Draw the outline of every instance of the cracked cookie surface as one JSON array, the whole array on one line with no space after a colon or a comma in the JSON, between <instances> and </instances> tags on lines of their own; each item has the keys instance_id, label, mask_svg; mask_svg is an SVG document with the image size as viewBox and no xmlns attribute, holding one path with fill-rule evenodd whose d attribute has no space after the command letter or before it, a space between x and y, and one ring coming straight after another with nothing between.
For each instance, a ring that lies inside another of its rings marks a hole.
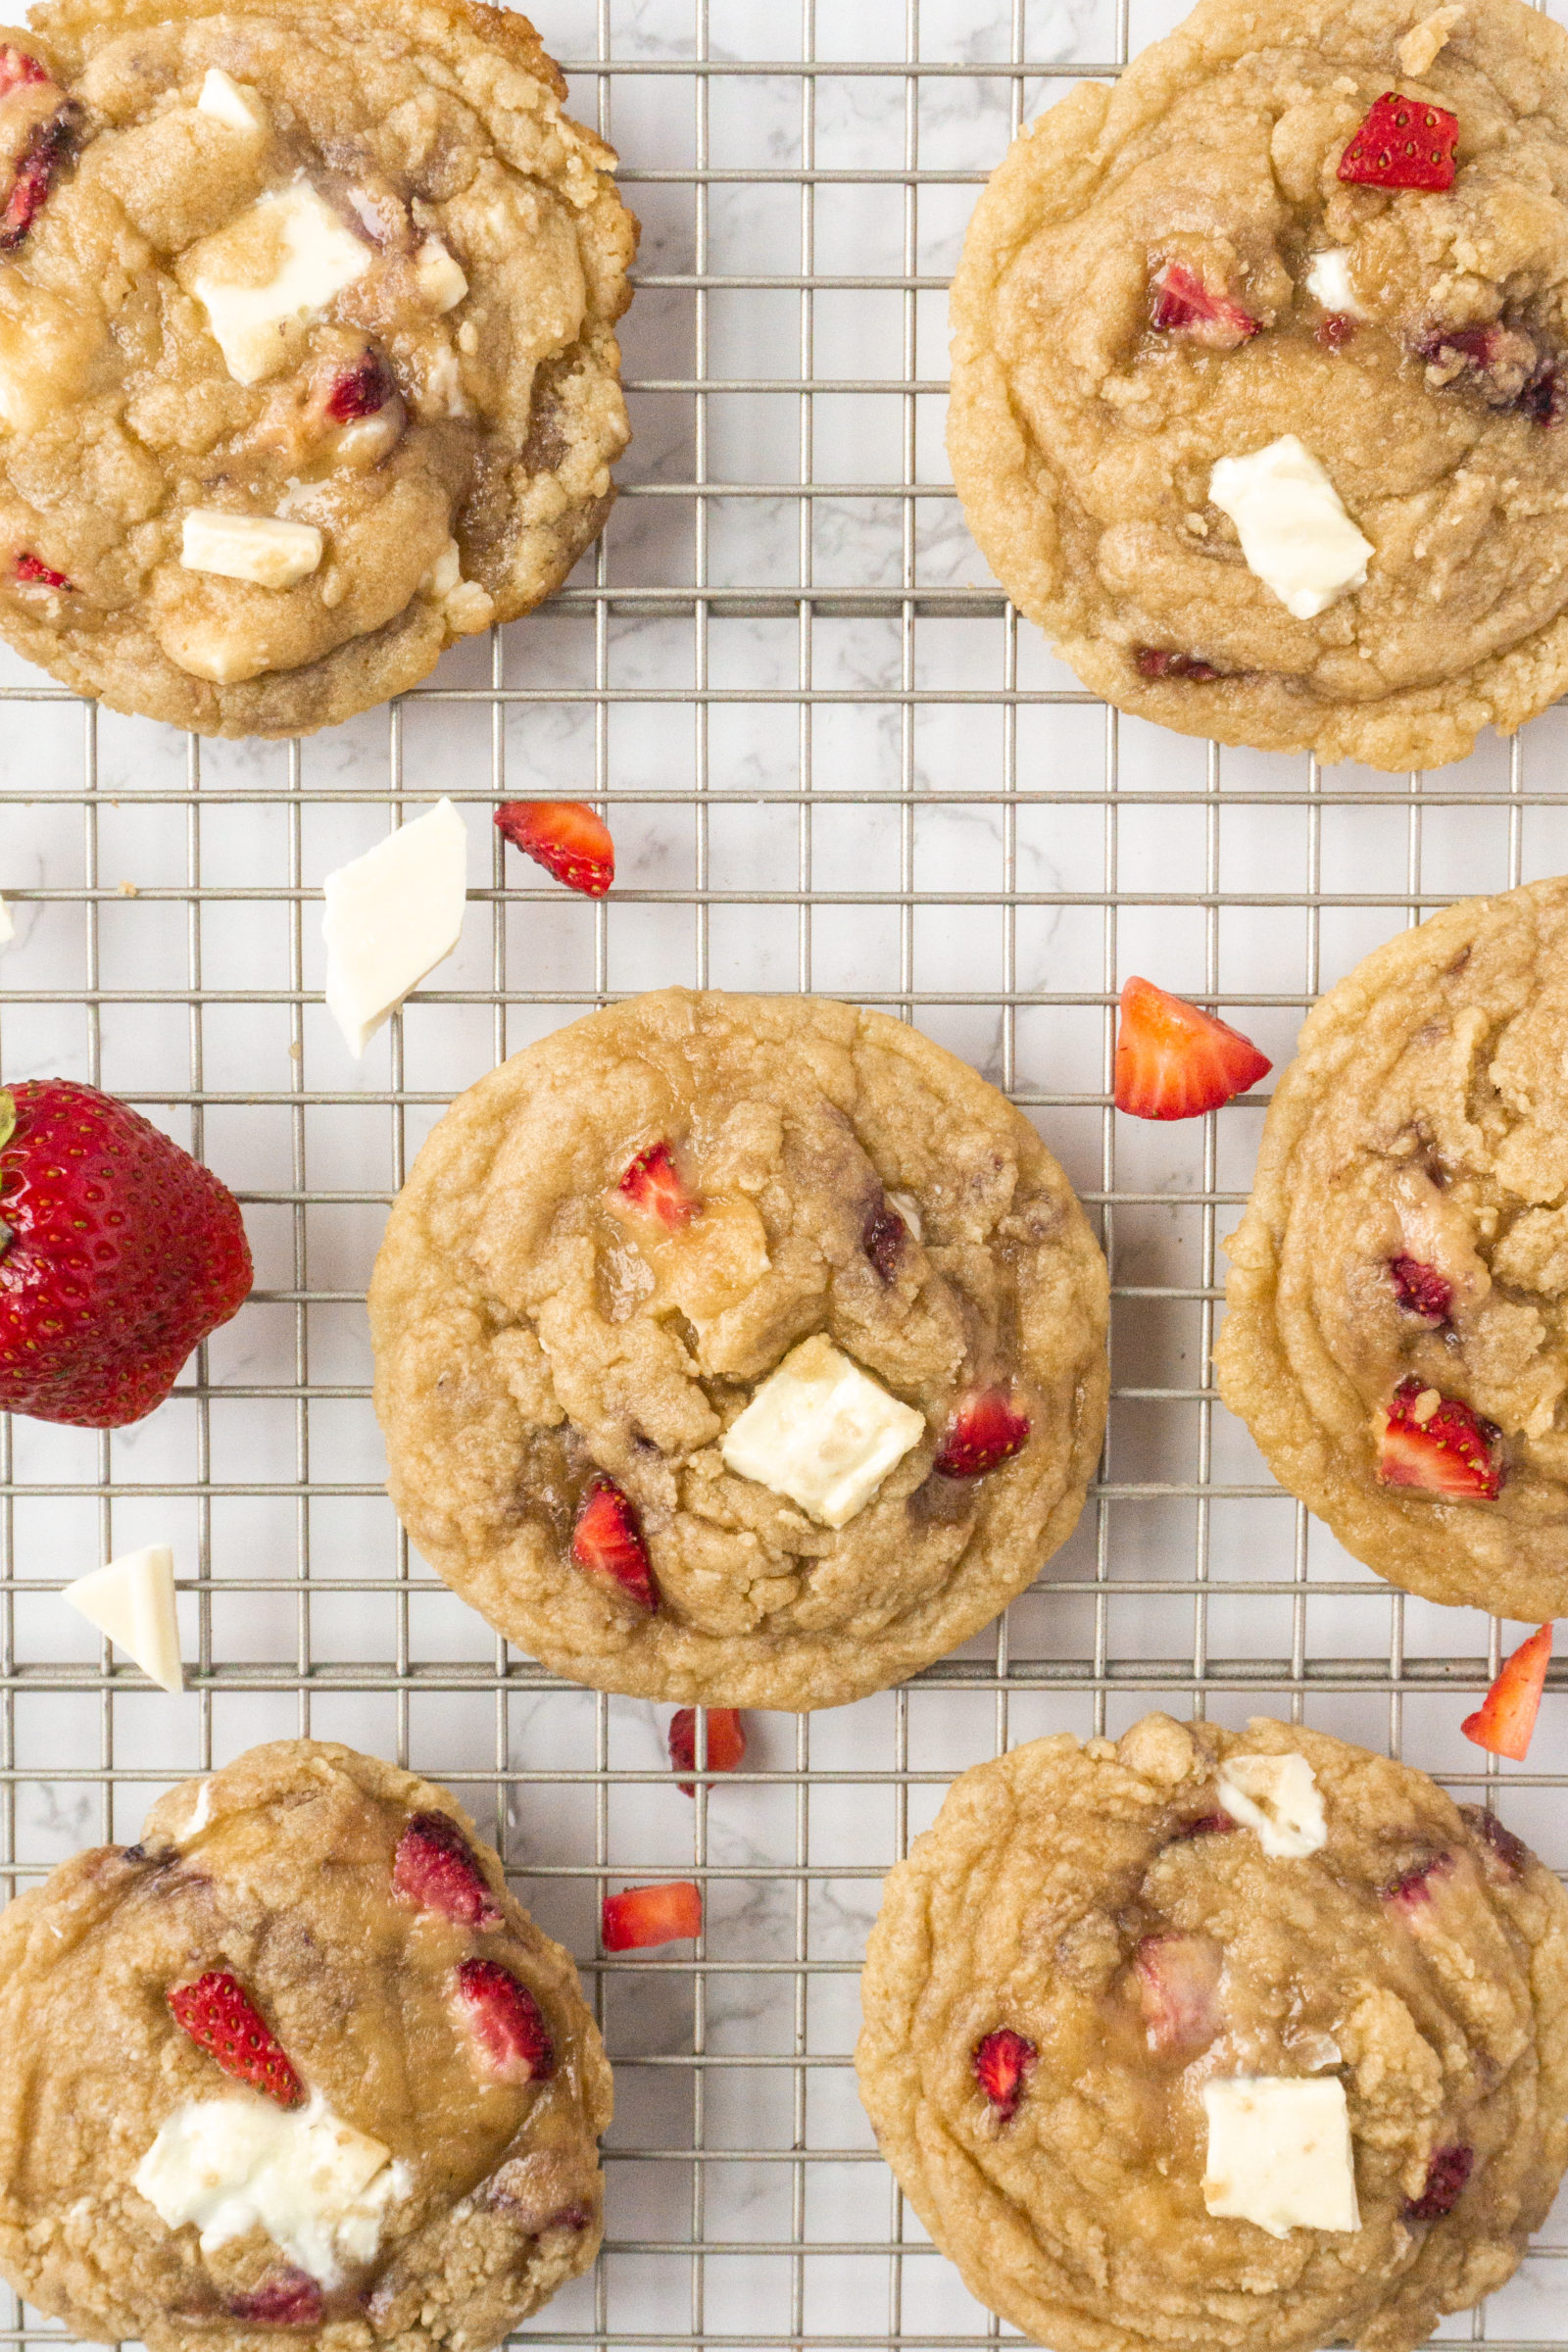
<instances>
[{"instance_id":1,"label":"cracked cookie surface","mask_svg":"<svg viewBox=\"0 0 1568 2352\"><path fill-rule=\"evenodd\" d=\"M376 2346L484 2351L593 2259L602 2229L597 2139L611 2115L610 2071L569 1956L538 1931L507 1890L498 1859L444 1789L336 1743L291 1740L257 1747L210 1777L173 1788L150 1811L140 1844L79 1853L0 1915L0 2270L28 2302L87 2339L142 2339L156 2352L265 2352L281 2340L366 2352ZM236 2081L179 2012L217 1975L253 2009L285 2054L268 2073ZM150 2199L191 2190L179 2159L193 2148L229 2167L229 2189L270 2221L211 2214L173 2226ZM498 2066L481 2031L498 2007L532 2028L528 2062ZM265 2145L280 2148L270 2176L235 2171L237 2136ZM343 2146L336 2183L322 2150L335 2135ZM340 2204L312 2209L322 2180Z\"/></svg>"},{"instance_id":2,"label":"cracked cookie surface","mask_svg":"<svg viewBox=\"0 0 1568 2352\"><path fill-rule=\"evenodd\" d=\"M1058 1734L962 1774L928 1831L890 1876L867 1951L857 2072L882 2150L927 2230L978 2298L1037 2341L1069 2352L1305 2352L1346 2340L1369 2352L1413 2352L1443 2312L1466 2307L1509 2277L1552 2200L1568 2150L1568 1899L1556 1878L1492 1816L1458 1808L1422 1773L1304 1728L1254 1719L1244 1734L1150 1715L1115 1744ZM1353 2157L1356 2227L1269 2231L1205 2197L1205 2086L1234 2076L1343 2083ZM1229 1773L1253 1785L1291 1755L1315 1783L1321 1843L1283 1858L1224 1812Z\"/></svg>"},{"instance_id":3,"label":"cracked cookie surface","mask_svg":"<svg viewBox=\"0 0 1568 2352\"><path fill-rule=\"evenodd\" d=\"M1187 733L1400 769L1460 758L1488 722L1507 733L1563 690L1568 664L1568 33L1514 0L1466 0L1431 10L1410 0L1203 0L1174 34L1143 52L1115 86L1082 83L1020 135L979 203L956 278L950 455L970 526L999 578L1088 685L1124 710ZM1371 549L1363 583L1301 618L1245 562L1236 525L1209 495L1212 468L1294 436L1307 446ZM1457 170L1451 184L1389 187L1342 180L1339 167L1382 94L1407 97L1423 121L1457 118Z\"/></svg>"},{"instance_id":4,"label":"cracked cookie surface","mask_svg":"<svg viewBox=\"0 0 1568 2352\"><path fill-rule=\"evenodd\" d=\"M0 634L74 690L208 734L284 736L339 720L417 682L456 638L525 613L558 585L602 525L612 496L609 467L628 439L613 324L626 303L636 225L608 177L614 155L563 112L564 85L525 17L461 0L376 0L370 9L289 0L50 0L28 29L0 33Z\"/></svg>"},{"instance_id":5,"label":"cracked cookie surface","mask_svg":"<svg viewBox=\"0 0 1568 2352\"><path fill-rule=\"evenodd\" d=\"M600 1688L677 1699L792 1708L840 1703L908 1675L988 1623L1072 1530L1098 1454L1106 1399L1104 1262L1063 1173L1027 1121L968 1066L901 1022L821 1000L664 991L600 1012L523 1051L459 1100L427 1141L392 1212L369 1294L377 1399L399 1515L441 1576L502 1631L554 1669ZM858 1447L862 1425L893 1458L857 1452L844 1481L812 1498L820 1443L791 1446L792 1414L821 1411ZM810 1498L805 1504L756 1475L771 1474Z\"/></svg>"},{"instance_id":6,"label":"cracked cookie surface","mask_svg":"<svg viewBox=\"0 0 1568 2352\"><path fill-rule=\"evenodd\" d=\"M1214 1356L1221 1396L1251 1430L1281 1483L1326 1520L1345 1546L1380 1574L1433 1599L1540 1619L1568 1608L1568 884L1563 877L1454 906L1375 952L1314 1006L1269 1106L1251 1200L1228 1250L1227 1311Z\"/></svg>"}]
</instances>

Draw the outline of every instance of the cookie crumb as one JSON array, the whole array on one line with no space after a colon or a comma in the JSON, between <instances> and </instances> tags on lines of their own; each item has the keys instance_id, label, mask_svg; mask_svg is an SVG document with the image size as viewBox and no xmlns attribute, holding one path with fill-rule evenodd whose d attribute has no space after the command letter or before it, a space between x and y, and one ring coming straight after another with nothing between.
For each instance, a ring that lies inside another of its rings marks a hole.
<instances>
[{"instance_id":1,"label":"cookie crumb","mask_svg":"<svg viewBox=\"0 0 1568 2352\"><path fill-rule=\"evenodd\" d=\"M1419 78L1427 73L1464 14L1463 6L1452 0L1452 4L1442 6L1417 23L1399 41L1396 51L1401 73L1412 78Z\"/></svg>"}]
</instances>

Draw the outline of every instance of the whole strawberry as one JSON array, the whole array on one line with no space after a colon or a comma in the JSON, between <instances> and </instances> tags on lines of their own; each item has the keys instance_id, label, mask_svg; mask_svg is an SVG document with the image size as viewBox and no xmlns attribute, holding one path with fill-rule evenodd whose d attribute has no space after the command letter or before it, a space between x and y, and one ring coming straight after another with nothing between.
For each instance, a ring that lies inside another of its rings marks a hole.
<instances>
[{"instance_id":1,"label":"whole strawberry","mask_svg":"<svg viewBox=\"0 0 1568 2352\"><path fill-rule=\"evenodd\" d=\"M140 1114L91 1087L59 1078L0 1089L0 1407L52 1421L104 1429L137 1421L162 1401L196 1344L235 1313L252 1287L252 1263L238 1204L220 1182Z\"/></svg>"}]
</instances>

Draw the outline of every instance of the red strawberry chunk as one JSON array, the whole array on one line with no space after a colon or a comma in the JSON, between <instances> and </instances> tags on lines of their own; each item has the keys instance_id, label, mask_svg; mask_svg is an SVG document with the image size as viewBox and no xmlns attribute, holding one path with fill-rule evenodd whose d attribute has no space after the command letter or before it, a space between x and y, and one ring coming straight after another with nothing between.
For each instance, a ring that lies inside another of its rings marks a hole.
<instances>
[{"instance_id":1,"label":"red strawberry chunk","mask_svg":"<svg viewBox=\"0 0 1568 2352\"><path fill-rule=\"evenodd\" d=\"M232 2078L249 2083L286 2109L302 2104L306 2095L299 2077L281 2045L232 1972L211 1971L194 1981L169 1989L168 2004L179 2027Z\"/></svg>"},{"instance_id":2,"label":"red strawberry chunk","mask_svg":"<svg viewBox=\"0 0 1568 2352\"><path fill-rule=\"evenodd\" d=\"M1166 1842L1182 1842L1207 1836L1233 1833L1238 1828L1234 1819L1222 1811L1215 1811L1190 1820L1178 1828Z\"/></svg>"},{"instance_id":3,"label":"red strawberry chunk","mask_svg":"<svg viewBox=\"0 0 1568 2352\"><path fill-rule=\"evenodd\" d=\"M1006 1390L994 1388L960 1398L949 1422L932 1467L949 1478L963 1479L984 1475L1019 1452L1027 1440L1032 1426L1030 1419L1013 1404Z\"/></svg>"},{"instance_id":4,"label":"red strawberry chunk","mask_svg":"<svg viewBox=\"0 0 1568 2352\"><path fill-rule=\"evenodd\" d=\"M885 1283L894 1279L908 1237L908 1229L897 1210L884 1200L870 1212L863 1231L861 1245L877 1273Z\"/></svg>"},{"instance_id":5,"label":"red strawberry chunk","mask_svg":"<svg viewBox=\"0 0 1568 2352\"><path fill-rule=\"evenodd\" d=\"M1213 293L1194 271L1177 261L1167 264L1152 280L1154 296L1152 322L1155 330L1179 333L1208 349L1225 352L1236 348L1259 331L1259 321L1224 293Z\"/></svg>"},{"instance_id":6,"label":"red strawberry chunk","mask_svg":"<svg viewBox=\"0 0 1568 2352\"><path fill-rule=\"evenodd\" d=\"M257 2287L226 2298L223 2309L231 2317L262 2326L312 2327L318 2325L322 2316L323 2298L320 2284L314 2278L297 2269L284 2269L270 2274Z\"/></svg>"},{"instance_id":7,"label":"red strawberry chunk","mask_svg":"<svg viewBox=\"0 0 1568 2352\"><path fill-rule=\"evenodd\" d=\"M471 1958L462 1962L456 1973L454 2007L473 2038L474 2049L484 2072L495 2080L514 2086L548 2079L554 2070L555 2054L546 2021L535 1997L511 1971L492 1959Z\"/></svg>"},{"instance_id":8,"label":"red strawberry chunk","mask_svg":"<svg viewBox=\"0 0 1568 2352\"><path fill-rule=\"evenodd\" d=\"M10 43L0 43L0 98L19 86L48 82L51 77L37 58Z\"/></svg>"},{"instance_id":9,"label":"red strawberry chunk","mask_svg":"<svg viewBox=\"0 0 1568 2352\"><path fill-rule=\"evenodd\" d=\"M1433 1904L1437 1892L1453 1873L1454 1861L1451 1852L1443 1851L1399 1875L1381 1889L1381 1898L1401 1912L1410 1924L1415 1925L1424 1911Z\"/></svg>"},{"instance_id":10,"label":"red strawberry chunk","mask_svg":"<svg viewBox=\"0 0 1568 2352\"><path fill-rule=\"evenodd\" d=\"M620 1488L601 1475L592 1482L578 1515L571 1542L571 1558L586 1574L607 1580L640 1608L652 1613L659 1608L660 1593L634 1505Z\"/></svg>"},{"instance_id":11,"label":"red strawberry chunk","mask_svg":"<svg viewBox=\"0 0 1568 2352\"><path fill-rule=\"evenodd\" d=\"M701 1213L702 1202L688 1191L679 1173L668 1142L662 1140L647 1147L630 1161L614 1189L613 1205L657 1220L671 1230L679 1230Z\"/></svg>"},{"instance_id":12,"label":"red strawberry chunk","mask_svg":"<svg viewBox=\"0 0 1568 2352\"><path fill-rule=\"evenodd\" d=\"M0 252L12 252L23 242L49 194L56 172L72 150L74 135L72 116L63 110L52 119L38 124L24 148L9 194L0 215Z\"/></svg>"},{"instance_id":13,"label":"red strawberry chunk","mask_svg":"<svg viewBox=\"0 0 1568 2352\"><path fill-rule=\"evenodd\" d=\"M1148 1119L1184 1119L1218 1107L1257 1083L1273 1066L1250 1040L1215 1016L1135 975L1122 988L1115 1063L1114 1100L1119 1110Z\"/></svg>"},{"instance_id":14,"label":"red strawberry chunk","mask_svg":"<svg viewBox=\"0 0 1568 2352\"><path fill-rule=\"evenodd\" d=\"M1010 2028L1001 2028L985 2035L976 2045L971 2056L972 2072L1001 2124L1011 2121L1024 2095L1026 2078L1037 2057L1037 2048L1033 2041Z\"/></svg>"},{"instance_id":15,"label":"red strawberry chunk","mask_svg":"<svg viewBox=\"0 0 1568 2352\"><path fill-rule=\"evenodd\" d=\"M60 591L71 591L73 584L69 577L47 565L33 553L24 551L16 558L15 574L18 581L24 585L37 585Z\"/></svg>"},{"instance_id":16,"label":"red strawberry chunk","mask_svg":"<svg viewBox=\"0 0 1568 2352\"><path fill-rule=\"evenodd\" d=\"M1134 1973L1150 2049L1163 2053L1196 2051L1211 2042L1222 2022L1217 1998L1223 1958L1219 1947L1210 1937L1170 1932L1147 1936L1140 1942L1133 1960Z\"/></svg>"},{"instance_id":17,"label":"red strawberry chunk","mask_svg":"<svg viewBox=\"0 0 1568 2352\"><path fill-rule=\"evenodd\" d=\"M1452 2211L1469 2179L1474 2163L1474 2149L1468 2145L1454 2144L1437 2149L1430 2160L1426 2181L1419 2197L1405 2201L1403 2215L1405 2222L1425 2222L1443 2218Z\"/></svg>"},{"instance_id":18,"label":"red strawberry chunk","mask_svg":"<svg viewBox=\"0 0 1568 2352\"><path fill-rule=\"evenodd\" d=\"M740 1711L732 1708L710 1708L707 1712L707 1771L711 1772L730 1772L738 1767L746 1754L747 1737ZM672 1767L679 1772L697 1770L697 1710L688 1707L676 1710L668 1730L668 1744ZM682 1793L695 1797L695 1783L680 1782Z\"/></svg>"},{"instance_id":19,"label":"red strawberry chunk","mask_svg":"<svg viewBox=\"0 0 1568 2352\"><path fill-rule=\"evenodd\" d=\"M1152 680L1173 678L1196 682L1211 682L1220 675L1216 668L1199 657L1186 653L1148 646L1135 648L1134 662L1140 676Z\"/></svg>"},{"instance_id":20,"label":"red strawberry chunk","mask_svg":"<svg viewBox=\"0 0 1568 2352\"><path fill-rule=\"evenodd\" d=\"M1479 1709L1460 1724L1463 1735L1487 1751L1521 1762L1527 1756L1544 1691L1552 1649L1554 1627L1548 1622L1527 1639L1505 1663Z\"/></svg>"},{"instance_id":21,"label":"red strawberry chunk","mask_svg":"<svg viewBox=\"0 0 1568 2352\"><path fill-rule=\"evenodd\" d=\"M1379 96L1343 153L1338 170L1340 181L1395 189L1441 191L1451 187L1455 173L1455 151L1459 128L1458 118L1442 108L1390 91Z\"/></svg>"},{"instance_id":22,"label":"red strawberry chunk","mask_svg":"<svg viewBox=\"0 0 1568 2352\"><path fill-rule=\"evenodd\" d=\"M1503 1825L1494 1812L1484 1806L1465 1805L1459 1808L1467 1824L1488 1847L1505 1876L1514 1880L1522 1878L1533 1857L1526 1843Z\"/></svg>"},{"instance_id":23,"label":"red strawberry chunk","mask_svg":"<svg viewBox=\"0 0 1568 2352\"><path fill-rule=\"evenodd\" d=\"M1377 1477L1384 1486L1413 1488L1452 1499L1495 1500L1505 1475L1499 1451L1501 1432L1459 1399L1435 1399L1437 1393L1412 1374L1396 1387L1378 1440Z\"/></svg>"},{"instance_id":24,"label":"red strawberry chunk","mask_svg":"<svg viewBox=\"0 0 1568 2352\"><path fill-rule=\"evenodd\" d=\"M703 1925L703 1901L700 1888L694 1882L668 1882L625 1888L604 1898L602 1909L602 1941L607 1952L636 1949L700 1936Z\"/></svg>"},{"instance_id":25,"label":"red strawberry chunk","mask_svg":"<svg viewBox=\"0 0 1568 2352\"><path fill-rule=\"evenodd\" d=\"M1345 314L1331 313L1319 320L1314 331L1317 342L1327 350L1336 351L1348 344L1356 334L1358 321Z\"/></svg>"},{"instance_id":26,"label":"red strawberry chunk","mask_svg":"<svg viewBox=\"0 0 1568 2352\"><path fill-rule=\"evenodd\" d=\"M461 1829L445 1812L426 1812L412 1816L401 1837L394 1859L392 1881L395 1891L422 1908L482 1932L500 1926L503 1915Z\"/></svg>"},{"instance_id":27,"label":"red strawberry chunk","mask_svg":"<svg viewBox=\"0 0 1568 2352\"><path fill-rule=\"evenodd\" d=\"M1389 1261L1389 1270L1400 1307L1432 1324L1442 1324L1447 1320L1452 1298L1452 1284L1436 1269L1402 1252Z\"/></svg>"},{"instance_id":28,"label":"red strawberry chunk","mask_svg":"<svg viewBox=\"0 0 1568 2352\"><path fill-rule=\"evenodd\" d=\"M516 801L499 805L493 821L506 839L571 889L595 899L609 891L614 877L614 847L609 828L590 807L576 802Z\"/></svg>"},{"instance_id":29,"label":"red strawberry chunk","mask_svg":"<svg viewBox=\"0 0 1568 2352\"><path fill-rule=\"evenodd\" d=\"M397 394L397 386L387 364L377 352L368 349L356 365L337 377L328 393L325 406L326 415L335 423L344 423L378 413Z\"/></svg>"}]
</instances>

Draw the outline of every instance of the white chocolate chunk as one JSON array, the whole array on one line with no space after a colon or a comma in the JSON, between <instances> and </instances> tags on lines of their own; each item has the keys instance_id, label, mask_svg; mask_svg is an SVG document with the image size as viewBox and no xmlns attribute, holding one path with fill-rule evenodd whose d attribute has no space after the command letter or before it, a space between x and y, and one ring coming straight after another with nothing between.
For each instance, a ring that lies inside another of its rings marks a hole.
<instances>
[{"instance_id":1,"label":"white chocolate chunk","mask_svg":"<svg viewBox=\"0 0 1568 2352\"><path fill-rule=\"evenodd\" d=\"M317 526L270 517L239 514L212 509L192 509L183 518L181 564L187 569L250 582L271 589L284 589L295 585L318 569L324 550L323 534Z\"/></svg>"},{"instance_id":2,"label":"white chocolate chunk","mask_svg":"<svg viewBox=\"0 0 1568 2352\"><path fill-rule=\"evenodd\" d=\"M232 377L246 386L261 380L284 363L289 353L286 329L319 317L334 299L371 266L372 254L305 179L264 196L240 219L194 250L189 287L206 311L211 329ZM254 275L259 256L271 261L271 273L261 281Z\"/></svg>"},{"instance_id":3,"label":"white chocolate chunk","mask_svg":"<svg viewBox=\"0 0 1568 2352\"><path fill-rule=\"evenodd\" d=\"M254 137L263 134L270 127L264 103L254 90L235 81L221 69L212 68L207 71L197 104L198 111L215 119L235 130Z\"/></svg>"},{"instance_id":4,"label":"white chocolate chunk","mask_svg":"<svg viewBox=\"0 0 1568 2352\"><path fill-rule=\"evenodd\" d=\"M118 1646L127 1651L149 1678L176 1694L184 1689L175 1602L172 1551L166 1545L140 1547L74 1581L63 1590L62 1598Z\"/></svg>"},{"instance_id":5,"label":"white chocolate chunk","mask_svg":"<svg viewBox=\"0 0 1568 2352\"><path fill-rule=\"evenodd\" d=\"M422 301L436 314L444 315L464 299L468 291L468 281L461 266L446 245L432 236L421 245L415 257L414 270L416 287Z\"/></svg>"},{"instance_id":6,"label":"white chocolate chunk","mask_svg":"<svg viewBox=\"0 0 1568 2352\"><path fill-rule=\"evenodd\" d=\"M915 1241L923 1241L923 1224L919 1204L912 1195L903 1191L891 1190L887 1193L888 1201Z\"/></svg>"},{"instance_id":7,"label":"white chocolate chunk","mask_svg":"<svg viewBox=\"0 0 1568 2352\"><path fill-rule=\"evenodd\" d=\"M495 602L480 583L463 580L448 594L444 604L444 612L449 625L457 635L472 634L487 628L495 617Z\"/></svg>"},{"instance_id":8,"label":"white chocolate chunk","mask_svg":"<svg viewBox=\"0 0 1568 2352\"><path fill-rule=\"evenodd\" d=\"M1305 1757L1295 1751L1284 1754L1232 1755L1221 1768L1216 1788L1220 1804L1238 1824L1255 1831L1265 1855L1271 1858L1302 1858L1320 1849L1327 1841L1327 1825L1322 1797L1311 1767Z\"/></svg>"},{"instance_id":9,"label":"white chocolate chunk","mask_svg":"<svg viewBox=\"0 0 1568 2352\"><path fill-rule=\"evenodd\" d=\"M451 800L444 799L423 815L403 826L369 852L325 876L322 931L327 951L325 1002L356 1058L404 999L458 945L466 905L466 830Z\"/></svg>"},{"instance_id":10,"label":"white chocolate chunk","mask_svg":"<svg viewBox=\"0 0 1568 2352\"><path fill-rule=\"evenodd\" d=\"M1313 256L1305 281L1307 290L1326 311L1356 319L1364 319L1369 316L1356 298L1350 273L1348 250L1332 247Z\"/></svg>"},{"instance_id":11,"label":"white chocolate chunk","mask_svg":"<svg viewBox=\"0 0 1568 2352\"><path fill-rule=\"evenodd\" d=\"M769 1376L720 1441L720 1453L728 1469L790 1498L820 1524L842 1528L865 1506L886 1475L925 1434L924 1416L892 1396L819 1334L799 1344Z\"/></svg>"},{"instance_id":12,"label":"white chocolate chunk","mask_svg":"<svg viewBox=\"0 0 1568 2352\"><path fill-rule=\"evenodd\" d=\"M196 2223L201 2250L207 2254L259 2227L291 2260L327 2287L341 2282L345 2263L368 2264L377 2252L385 2207L412 2187L410 2167L391 2160L387 2146L337 2118L318 2093L304 2107L285 2111L262 2096L243 2094L186 2101L168 2118L132 2175L133 2185L171 2229Z\"/></svg>"},{"instance_id":13,"label":"white chocolate chunk","mask_svg":"<svg viewBox=\"0 0 1568 2352\"><path fill-rule=\"evenodd\" d=\"M420 591L443 602L461 582L461 551L455 538L449 538L435 562L421 579Z\"/></svg>"},{"instance_id":14,"label":"white chocolate chunk","mask_svg":"<svg viewBox=\"0 0 1568 2352\"><path fill-rule=\"evenodd\" d=\"M1274 2236L1283 2238L1295 2227L1352 2232L1359 2228L1351 2139L1345 2087L1338 2078L1301 2079L1239 2077L1209 2080L1201 2089L1208 2125L1203 2198L1210 2215L1248 2220Z\"/></svg>"},{"instance_id":15,"label":"white chocolate chunk","mask_svg":"<svg viewBox=\"0 0 1568 2352\"><path fill-rule=\"evenodd\" d=\"M1363 585L1373 547L1348 516L1324 467L1294 434L1286 434L1265 447L1239 458L1222 458L1211 470L1208 498L1236 523L1246 564L1298 619L1313 618L1347 591Z\"/></svg>"}]
</instances>

